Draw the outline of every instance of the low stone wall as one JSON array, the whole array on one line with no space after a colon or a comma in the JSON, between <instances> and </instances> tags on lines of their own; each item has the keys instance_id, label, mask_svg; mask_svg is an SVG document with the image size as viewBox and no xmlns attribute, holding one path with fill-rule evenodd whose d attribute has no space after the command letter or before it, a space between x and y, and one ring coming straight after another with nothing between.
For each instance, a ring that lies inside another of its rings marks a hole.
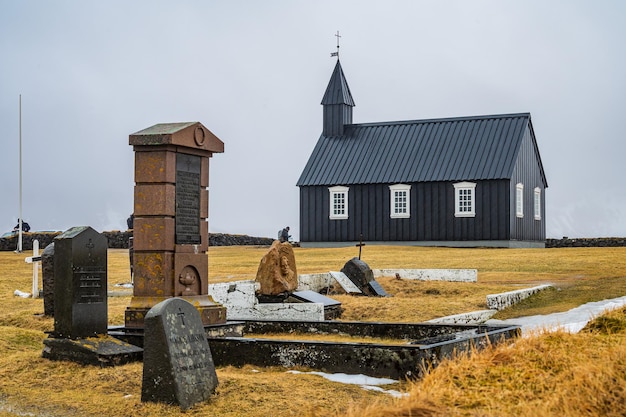
<instances>
[{"instance_id":1,"label":"low stone wall","mask_svg":"<svg viewBox=\"0 0 626 417\"><path fill-rule=\"evenodd\" d=\"M501 310L518 303L536 293L553 287L552 285L547 284L538 286L499 294L495 294L487 295L487 305L489 309Z\"/></svg>"},{"instance_id":2,"label":"low stone wall","mask_svg":"<svg viewBox=\"0 0 626 417\"><path fill-rule=\"evenodd\" d=\"M607 238L569 238L565 237L561 239L546 239L545 247L548 248L582 247L621 247L626 246L626 238L609 237Z\"/></svg>"},{"instance_id":3,"label":"low stone wall","mask_svg":"<svg viewBox=\"0 0 626 417\"><path fill-rule=\"evenodd\" d=\"M243 235L217 234L213 233L209 235L209 246L231 246L242 245L269 246L273 243L274 239L270 238L254 237ZM40 249L43 249L51 243L55 237L63 232L45 232L23 233L22 238L22 247L24 251L32 251L32 242L38 239ZM113 249L127 249L129 237L132 236L132 231L106 231L101 233L108 238L108 248ZM8 238L0 238L0 251L14 251L17 247L18 237L15 235Z\"/></svg>"},{"instance_id":4,"label":"low stone wall","mask_svg":"<svg viewBox=\"0 0 626 417\"><path fill-rule=\"evenodd\" d=\"M446 324L479 324L483 323L489 319L496 314L497 310L480 310L471 312L447 316L434 319L428 321L425 323Z\"/></svg>"},{"instance_id":5,"label":"low stone wall","mask_svg":"<svg viewBox=\"0 0 626 417\"><path fill-rule=\"evenodd\" d=\"M477 269L374 269L373 272L375 278L386 276L398 276L402 279L409 279L427 281L438 281L461 282L477 282Z\"/></svg>"}]
</instances>

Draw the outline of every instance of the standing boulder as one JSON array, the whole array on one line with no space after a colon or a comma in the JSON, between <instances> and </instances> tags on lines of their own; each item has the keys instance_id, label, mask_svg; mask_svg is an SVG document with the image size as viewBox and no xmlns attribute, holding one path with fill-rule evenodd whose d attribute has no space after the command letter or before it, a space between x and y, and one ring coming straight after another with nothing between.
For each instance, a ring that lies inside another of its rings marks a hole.
<instances>
[{"instance_id":1,"label":"standing boulder","mask_svg":"<svg viewBox=\"0 0 626 417\"><path fill-rule=\"evenodd\" d=\"M273 296L294 291L298 285L298 277L293 249L289 242L282 243L276 240L271 246L268 252L261 260L256 276L256 281L260 283L260 288L256 294Z\"/></svg>"}]
</instances>

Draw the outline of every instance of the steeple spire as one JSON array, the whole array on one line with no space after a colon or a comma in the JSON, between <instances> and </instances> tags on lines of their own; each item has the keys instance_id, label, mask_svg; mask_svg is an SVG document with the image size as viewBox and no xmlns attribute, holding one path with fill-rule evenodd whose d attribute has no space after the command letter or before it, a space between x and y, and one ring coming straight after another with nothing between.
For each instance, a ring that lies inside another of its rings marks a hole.
<instances>
[{"instance_id":1,"label":"steeple spire","mask_svg":"<svg viewBox=\"0 0 626 417\"><path fill-rule=\"evenodd\" d=\"M323 106L323 134L329 136L342 135L344 130L344 125L352 124L352 109L355 105L338 57L339 49L339 32L337 32L337 53L330 56L338 56L337 61L321 103Z\"/></svg>"}]
</instances>

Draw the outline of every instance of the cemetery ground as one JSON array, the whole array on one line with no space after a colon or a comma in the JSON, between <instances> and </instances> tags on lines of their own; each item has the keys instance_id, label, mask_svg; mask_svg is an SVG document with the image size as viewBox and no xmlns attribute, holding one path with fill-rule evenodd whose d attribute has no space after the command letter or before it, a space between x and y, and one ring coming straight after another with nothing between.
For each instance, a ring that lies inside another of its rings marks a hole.
<instances>
[{"instance_id":1,"label":"cemetery ground","mask_svg":"<svg viewBox=\"0 0 626 417\"><path fill-rule=\"evenodd\" d=\"M422 380L403 382L382 387L408 393L401 398L343 383L332 382L313 374L292 374L281 368L217 367L219 385L215 395L205 404L198 404L184 414L193 415L241 416L344 415L364 417L454 415L479 416L537 416L626 415L626 309L620 309L596 319L578 334L556 333L534 335L445 362L429 372ZM331 296L342 302L345 311L341 320L404 322L421 322L438 317L486 308L486 295L548 283L555 287L497 314L496 319L565 311L582 304L626 295L626 248L506 249L466 249L387 246L364 246L362 259L375 269L408 268L474 268L478 270L478 283L412 281L387 277L377 279L392 298ZM96 416L172 416L181 414L180 407L140 402L142 367L140 362L108 369L65 362L54 362L41 358L45 331L53 330L53 320L43 316L43 299L23 299L13 295L15 290L30 292L32 267L23 260L31 253L0 252L0 416ZM253 279L266 247L210 247L209 252L209 283ZM108 250L108 286L115 296L109 297L108 316L111 325L124 323L124 311L130 300L131 290L114 285L129 282L128 251ZM356 252L355 248L328 249L294 248L299 274L314 273L340 269Z\"/></svg>"}]
</instances>

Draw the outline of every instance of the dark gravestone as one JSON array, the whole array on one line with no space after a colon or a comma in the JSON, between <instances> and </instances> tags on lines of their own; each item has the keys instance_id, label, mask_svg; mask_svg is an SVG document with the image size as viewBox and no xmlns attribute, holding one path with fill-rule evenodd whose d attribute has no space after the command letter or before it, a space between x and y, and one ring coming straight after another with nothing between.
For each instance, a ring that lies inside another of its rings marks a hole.
<instances>
[{"instance_id":1,"label":"dark gravestone","mask_svg":"<svg viewBox=\"0 0 626 417\"><path fill-rule=\"evenodd\" d=\"M355 257L348 261L341 270L365 295L376 295L370 287L369 283L374 280L373 272L367 263Z\"/></svg>"},{"instance_id":2,"label":"dark gravestone","mask_svg":"<svg viewBox=\"0 0 626 417\"><path fill-rule=\"evenodd\" d=\"M47 316L54 316L54 242L53 242L47 246L42 253L42 269L43 291L44 313Z\"/></svg>"},{"instance_id":3,"label":"dark gravestone","mask_svg":"<svg viewBox=\"0 0 626 417\"><path fill-rule=\"evenodd\" d=\"M53 305L54 331L44 342L43 358L54 360L68 360L84 364L104 366L115 366L141 359L141 349L107 335L107 238L88 226L73 227L55 238L52 258L54 297Z\"/></svg>"},{"instance_id":4,"label":"dark gravestone","mask_svg":"<svg viewBox=\"0 0 626 417\"><path fill-rule=\"evenodd\" d=\"M186 410L198 402L207 401L218 385L215 368L200 314L192 304L180 298L170 298L152 307L144 319L144 347L142 393L142 401L161 402L180 405L181 409Z\"/></svg>"},{"instance_id":5,"label":"dark gravestone","mask_svg":"<svg viewBox=\"0 0 626 417\"><path fill-rule=\"evenodd\" d=\"M54 239L54 337L60 337L74 339L106 334L108 321L107 308L107 238L86 225L69 229Z\"/></svg>"}]
</instances>

